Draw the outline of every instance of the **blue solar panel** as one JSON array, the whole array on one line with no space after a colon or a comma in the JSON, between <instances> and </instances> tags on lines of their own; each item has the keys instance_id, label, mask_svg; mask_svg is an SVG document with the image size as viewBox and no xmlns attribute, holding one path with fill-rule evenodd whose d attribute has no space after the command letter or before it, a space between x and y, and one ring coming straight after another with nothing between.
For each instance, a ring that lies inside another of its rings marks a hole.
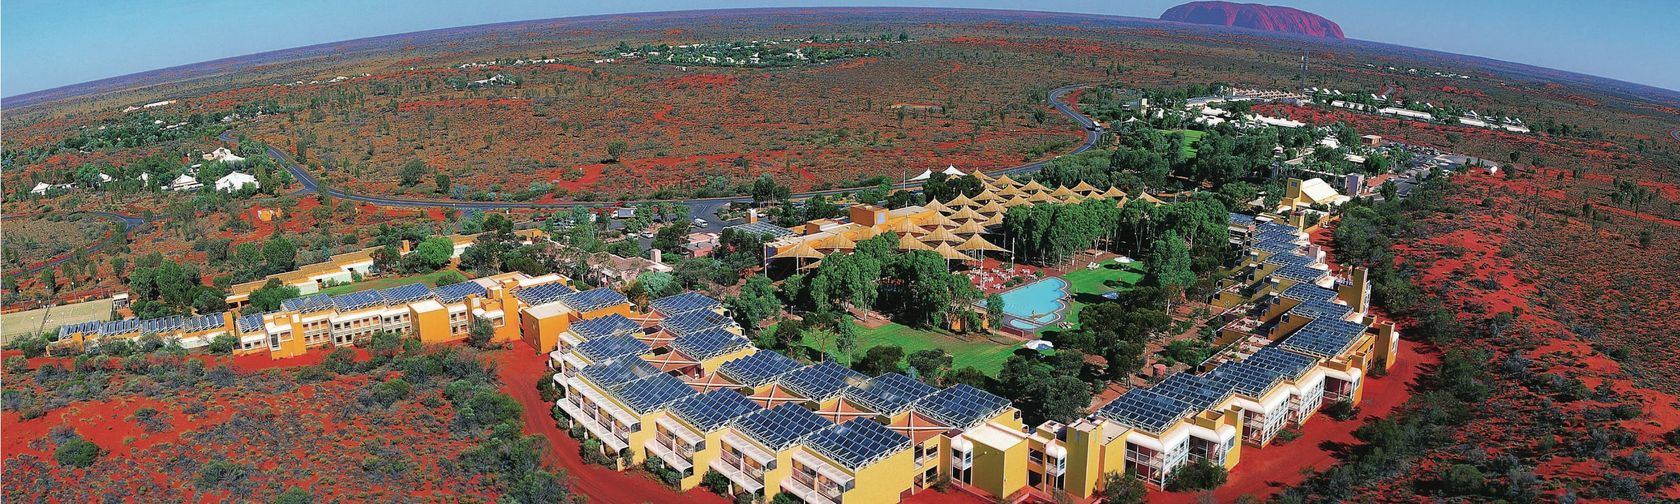
<instances>
[{"instance_id":1,"label":"blue solar panel","mask_svg":"<svg viewBox=\"0 0 1680 504\"><path fill-rule=\"evenodd\" d=\"M180 316L171 316L167 317L143 320L140 323L140 331L144 334L159 334L175 330L182 327L185 319Z\"/></svg>"},{"instance_id":2,"label":"blue solar panel","mask_svg":"<svg viewBox=\"0 0 1680 504\"><path fill-rule=\"evenodd\" d=\"M563 296L576 291L557 281L544 284L530 286L518 289L514 294L526 304L532 306L545 304L559 300Z\"/></svg>"},{"instance_id":3,"label":"blue solar panel","mask_svg":"<svg viewBox=\"0 0 1680 504\"><path fill-rule=\"evenodd\" d=\"M1284 290L1281 295L1287 298L1305 301L1316 300L1330 300L1337 298L1337 291L1321 287L1315 284L1298 283Z\"/></svg>"},{"instance_id":4,"label":"blue solar panel","mask_svg":"<svg viewBox=\"0 0 1680 504\"><path fill-rule=\"evenodd\" d=\"M1343 304L1335 303L1329 300L1322 299L1303 301L1295 307L1289 310L1289 314L1307 317L1313 319L1342 319L1352 313L1352 307Z\"/></svg>"},{"instance_id":5,"label":"blue solar panel","mask_svg":"<svg viewBox=\"0 0 1680 504\"><path fill-rule=\"evenodd\" d=\"M86 335L99 335L104 323L100 321L90 321L69 325L61 326L59 330L59 336L61 339L69 337L69 335L79 333Z\"/></svg>"},{"instance_id":6,"label":"blue solar panel","mask_svg":"<svg viewBox=\"0 0 1680 504\"><path fill-rule=\"evenodd\" d=\"M469 295L485 296L487 292L485 288L476 282L469 281L439 287L434 291L441 302L448 303L454 303L466 298Z\"/></svg>"},{"instance_id":7,"label":"blue solar panel","mask_svg":"<svg viewBox=\"0 0 1680 504\"><path fill-rule=\"evenodd\" d=\"M614 393L629 409L638 414L645 414L662 408L678 400L694 395L696 392L677 378L670 375L661 373L635 381L617 389Z\"/></svg>"},{"instance_id":8,"label":"blue solar panel","mask_svg":"<svg viewBox=\"0 0 1680 504\"><path fill-rule=\"evenodd\" d=\"M105 335L124 334L138 331L140 327L140 320L136 319L126 319L122 320L105 322L101 325L100 334Z\"/></svg>"},{"instance_id":9,"label":"blue solar panel","mask_svg":"<svg viewBox=\"0 0 1680 504\"><path fill-rule=\"evenodd\" d=\"M775 380L783 374L800 367L799 363L777 352L765 350L724 363L719 367L718 372L736 382L749 387L756 387L768 384Z\"/></svg>"},{"instance_id":10,"label":"blue solar panel","mask_svg":"<svg viewBox=\"0 0 1680 504\"><path fill-rule=\"evenodd\" d=\"M1276 346L1268 346L1261 349L1244 361L1257 366L1275 371L1292 380L1298 380L1317 363L1318 359L1305 355L1282 349Z\"/></svg>"},{"instance_id":11,"label":"blue solar panel","mask_svg":"<svg viewBox=\"0 0 1680 504\"><path fill-rule=\"evenodd\" d=\"M788 372L779 379L784 386L796 393L811 400L824 401L839 396L849 386L862 383L868 378L864 375L832 361L826 361L821 363Z\"/></svg>"},{"instance_id":12,"label":"blue solar panel","mask_svg":"<svg viewBox=\"0 0 1680 504\"><path fill-rule=\"evenodd\" d=\"M762 410L737 419L735 423L736 428L749 437L765 445L773 451L779 451L790 446L811 434L832 425L814 413L794 403L785 403L773 409Z\"/></svg>"},{"instance_id":13,"label":"blue solar panel","mask_svg":"<svg viewBox=\"0 0 1680 504\"><path fill-rule=\"evenodd\" d=\"M1251 248L1262 251L1274 254L1291 254L1301 250L1303 246L1297 243L1282 241L1261 241L1251 245Z\"/></svg>"},{"instance_id":14,"label":"blue solar panel","mask_svg":"<svg viewBox=\"0 0 1680 504\"><path fill-rule=\"evenodd\" d=\"M1132 389L1101 408L1098 412L1099 416L1128 427L1158 435L1170 426L1194 412L1194 407L1186 403L1146 389Z\"/></svg>"},{"instance_id":15,"label":"blue solar panel","mask_svg":"<svg viewBox=\"0 0 1680 504\"><path fill-rule=\"evenodd\" d=\"M609 288L604 287L563 295L558 299L565 305L579 312L588 312L628 303L627 298L622 294Z\"/></svg>"},{"instance_id":16,"label":"blue solar panel","mask_svg":"<svg viewBox=\"0 0 1680 504\"><path fill-rule=\"evenodd\" d=\"M1260 398L1270 392L1281 382L1283 375L1275 371L1262 367L1244 362L1235 362L1222 365L1203 376L1206 378L1233 386L1235 392L1253 398Z\"/></svg>"},{"instance_id":17,"label":"blue solar panel","mask_svg":"<svg viewBox=\"0 0 1680 504\"><path fill-rule=\"evenodd\" d=\"M584 379L601 387L609 390L640 379L657 374L663 374L657 367L637 357L624 357L592 364L583 368L580 373Z\"/></svg>"},{"instance_id":18,"label":"blue solar panel","mask_svg":"<svg viewBox=\"0 0 1680 504\"><path fill-rule=\"evenodd\" d=\"M622 315L614 313L605 316L581 320L570 325L570 329L573 333L584 339L590 339L633 334L641 331L641 326Z\"/></svg>"},{"instance_id":19,"label":"blue solar panel","mask_svg":"<svg viewBox=\"0 0 1680 504\"><path fill-rule=\"evenodd\" d=\"M733 323L732 319L712 311L700 310L666 318L659 323L660 327L675 335L691 334L713 328L726 326Z\"/></svg>"},{"instance_id":20,"label":"blue solar panel","mask_svg":"<svg viewBox=\"0 0 1680 504\"><path fill-rule=\"evenodd\" d=\"M1199 410L1211 409L1231 396L1234 389L1230 384L1184 373L1175 373L1148 389L1154 392L1184 402Z\"/></svg>"},{"instance_id":21,"label":"blue solar panel","mask_svg":"<svg viewBox=\"0 0 1680 504\"><path fill-rule=\"evenodd\" d=\"M189 317L183 323L184 330L187 332L197 332L219 328L226 325L225 313L214 313Z\"/></svg>"},{"instance_id":22,"label":"blue solar panel","mask_svg":"<svg viewBox=\"0 0 1680 504\"><path fill-rule=\"evenodd\" d=\"M1285 267L1292 266L1307 266L1313 263L1314 259L1305 255L1288 253L1282 254L1274 254L1266 258L1264 262L1268 264L1273 264Z\"/></svg>"},{"instance_id":23,"label":"blue solar panel","mask_svg":"<svg viewBox=\"0 0 1680 504\"><path fill-rule=\"evenodd\" d=\"M1313 320L1302 327L1293 334L1283 339L1279 344L1285 349L1323 358L1334 358L1346 353L1365 331L1367 326L1358 323L1337 319L1323 318Z\"/></svg>"},{"instance_id":24,"label":"blue solar panel","mask_svg":"<svg viewBox=\"0 0 1680 504\"><path fill-rule=\"evenodd\" d=\"M311 313L334 307L332 297L325 294L316 294L306 297L289 299L281 302L283 311L293 311L301 313Z\"/></svg>"},{"instance_id":25,"label":"blue solar panel","mask_svg":"<svg viewBox=\"0 0 1680 504\"><path fill-rule=\"evenodd\" d=\"M795 235L796 233L788 229L766 222L761 221L730 226L724 229L732 229L741 232L767 236L772 239Z\"/></svg>"},{"instance_id":26,"label":"blue solar panel","mask_svg":"<svg viewBox=\"0 0 1680 504\"><path fill-rule=\"evenodd\" d=\"M847 398L870 410L887 415L896 415L910 409L916 402L940 391L936 388L899 373L886 373L847 388L844 393Z\"/></svg>"},{"instance_id":27,"label":"blue solar panel","mask_svg":"<svg viewBox=\"0 0 1680 504\"><path fill-rule=\"evenodd\" d=\"M1233 225L1246 226L1255 224L1256 222L1254 217L1249 215L1234 213L1228 213L1228 223Z\"/></svg>"},{"instance_id":28,"label":"blue solar panel","mask_svg":"<svg viewBox=\"0 0 1680 504\"><path fill-rule=\"evenodd\" d=\"M345 294L333 297L333 304L339 312L343 312L362 309L375 306L384 305L384 300L377 291L369 290Z\"/></svg>"},{"instance_id":29,"label":"blue solar panel","mask_svg":"<svg viewBox=\"0 0 1680 504\"><path fill-rule=\"evenodd\" d=\"M699 310L710 310L721 306L721 302L697 292L690 291L654 300L650 304L650 308L654 311L668 317Z\"/></svg>"},{"instance_id":30,"label":"blue solar panel","mask_svg":"<svg viewBox=\"0 0 1680 504\"><path fill-rule=\"evenodd\" d=\"M630 336L621 335L610 337L590 339L579 344L574 348L578 353L593 362L599 362L625 356L638 356L651 352L651 348L645 343Z\"/></svg>"},{"instance_id":31,"label":"blue solar panel","mask_svg":"<svg viewBox=\"0 0 1680 504\"><path fill-rule=\"evenodd\" d=\"M918 411L943 423L966 430L994 417L1009 407L1011 403L1006 399L964 384L959 384L947 388L916 402L915 407Z\"/></svg>"},{"instance_id":32,"label":"blue solar panel","mask_svg":"<svg viewBox=\"0 0 1680 504\"><path fill-rule=\"evenodd\" d=\"M805 444L849 469L855 470L891 455L911 448L912 443L911 439L870 419L864 418L856 418L847 422L832 426L812 434L805 440Z\"/></svg>"},{"instance_id":33,"label":"blue solar panel","mask_svg":"<svg viewBox=\"0 0 1680 504\"><path fill-rule=\"evenodd\" d=\"M671 405L671 412L702 433L709 433L725 426L736 419L763 409L759 404L739 393L729 389L717 389L683 399Z\"/></svg>"},{"instance_id":34,"label":"blue solar panel","mask_svg":"<svg viewBox=\"0 0 1680 504\"><path fill-rule=\"evenodd\" d=\"M1288 265L1280 268L1274 272L1275 275L1300 282L1315 282L1326 276L1328 272L1324 270L1301 265Z\"/></svg>"},{"instance_id":35,"label":"blue solar panel","mask_svg":"<svg viewBox=\"0 0 1680 504\"><path fill-rule=\"evenodd\" d=\"M251 314L249 315L243 315L237 319L236 323L238 328L241 332L251 332L263 329L264 325L263 319L266 314Z\"/></svg>"},{"instance_id":36,"label":"blue solar panel","mask_svg":"<svg viewBox=\"0 0 1680 504\"><path fill-rule=\"evenodd\" d=\"M409 303L428 298L433 296L433 290L418 282L405 285L384 289L378 292L386 305L396 305Z\"/></svg>"},{"instance_id":37,"label":"blue solar panel","mask_svg":"<svg viewBox=\"0 0 1680 504\"><path fill-rule=\"evenodd\" d=\"M672 340L671 347L682 354L697 360L703 360L724 355L737 351L750 345L750 341L743 337L722 328L713 328L695 333L679 336Z\"/></svg>"}]
</instances>

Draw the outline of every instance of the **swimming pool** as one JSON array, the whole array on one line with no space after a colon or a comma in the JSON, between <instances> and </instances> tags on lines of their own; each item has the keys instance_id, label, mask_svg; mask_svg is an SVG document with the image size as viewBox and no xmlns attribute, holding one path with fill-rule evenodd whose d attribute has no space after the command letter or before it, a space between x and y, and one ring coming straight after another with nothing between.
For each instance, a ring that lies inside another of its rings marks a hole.
<instances>
[{"instance_id":1,"label":"swimming pool","mask_svg":"<svg viewBox=\"0 0 1680 504\"><path fill-rule=\"evenodd\" d=\"M1009 318L1008 324L1012 327L1023 330L1035 331L1064 319L1067 306L1068 284L1064 279L1057 277L1049 277L999 294L1004 302L1004 312Z\"/></svg>"}]
</instances>

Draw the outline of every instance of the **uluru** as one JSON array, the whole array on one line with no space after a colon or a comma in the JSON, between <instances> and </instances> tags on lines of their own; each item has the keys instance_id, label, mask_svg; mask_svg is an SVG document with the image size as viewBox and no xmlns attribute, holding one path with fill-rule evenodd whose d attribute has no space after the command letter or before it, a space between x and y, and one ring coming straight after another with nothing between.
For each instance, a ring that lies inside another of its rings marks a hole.
<instances>
[{"instance_id":1,"label":"uluru","mask_svg":"<svg viewBox=\"0 0 1680 504\"><path fill-rule=\"evenodd\" d=\"M1169 9L1161 15L1160 20L1201 24L1218 25L1326 38L1344 39L1343 32L1336 23L1316 14L1288 7L1218 1L1197 1L1179 5Z\"/></svg>"}]
</instances>

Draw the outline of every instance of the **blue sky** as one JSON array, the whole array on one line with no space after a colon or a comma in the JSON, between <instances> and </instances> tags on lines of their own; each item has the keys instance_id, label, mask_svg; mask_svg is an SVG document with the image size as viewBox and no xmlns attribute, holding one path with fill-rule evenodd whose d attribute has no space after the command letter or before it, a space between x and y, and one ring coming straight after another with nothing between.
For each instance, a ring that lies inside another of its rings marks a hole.
<instances>
[{"instance_id":1,"label":"blue sky","mask_svg":"<svg viewBox=\"0 0 1680 504\"><path fill-rule=\"evenodd\" d=\"M881 0L737 0L686 2L640 0L596 1L483 0L470 2L437 0L286 0L282 1L174 0L9 0L0 5L0 95L8 96L136 72L239 55L363 37L496 22L610 13L736 7L900 4ZM1340 24L1348 37L1507 60L1680 90L1679 33L1671 25L1680 18L1680 2L1673 0L1410 0L1406 1L1268 0L1262 3L1293 6L1322 15ZM1041 0L1034 2L991 0L912 0L902 5L1067 11L1154 18L1181 0Z\"/></svg>"}]
</instances>

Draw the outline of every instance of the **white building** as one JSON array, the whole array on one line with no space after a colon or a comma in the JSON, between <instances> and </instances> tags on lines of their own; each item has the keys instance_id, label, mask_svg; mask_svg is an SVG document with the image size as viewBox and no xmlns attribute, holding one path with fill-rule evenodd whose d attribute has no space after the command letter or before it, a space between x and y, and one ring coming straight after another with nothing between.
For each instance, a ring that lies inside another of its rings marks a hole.
<instances>
[{"instance_id":1,"label":"white building","mask_svg":"<svg viewBox=\"0 0 1680 504\"><path fill-rule=\"evenodd\" d=\"M56 185L40 182L30 190L31 193L37 195L46 195L49 191L60 190L68 190L73 188L74 184L60 184Z\"/></svg>"},{"instance_id":2,"label":"white building","mask_svg":"<svg viewBox=\"0 0 1680 504\"><path fill-rule=\"evenodd\" d=\"M254 189L260 188L260 185L255 177L251 175L235 171L228 174L222 177L215 182L215 189L219 191L230 192L238 191L248 185Z\"/></svg>"},{"instance_id":3,"label":"white building","mask_svg":"<svg viewBox=\"0 0 1680 504\"><path fill-rule=\"evenodd\" d=\"M245 158L235 155L228 149L224 147L219 147L212 152L205 154L201 157L206 161L221 161L228 164L236 164L245 160Z\"/></svg>"},{"instance_id":4,"label":"white building","mask_svg":"<svg viewBox=\"0 0 1680 504\"><path fill-rule=\"evenodd\" d=\"M186 191L195 190L200 188L204 185L190 175L183 173L167 185L167 189L171 191Z\"/></svg>"}]
</instances>

